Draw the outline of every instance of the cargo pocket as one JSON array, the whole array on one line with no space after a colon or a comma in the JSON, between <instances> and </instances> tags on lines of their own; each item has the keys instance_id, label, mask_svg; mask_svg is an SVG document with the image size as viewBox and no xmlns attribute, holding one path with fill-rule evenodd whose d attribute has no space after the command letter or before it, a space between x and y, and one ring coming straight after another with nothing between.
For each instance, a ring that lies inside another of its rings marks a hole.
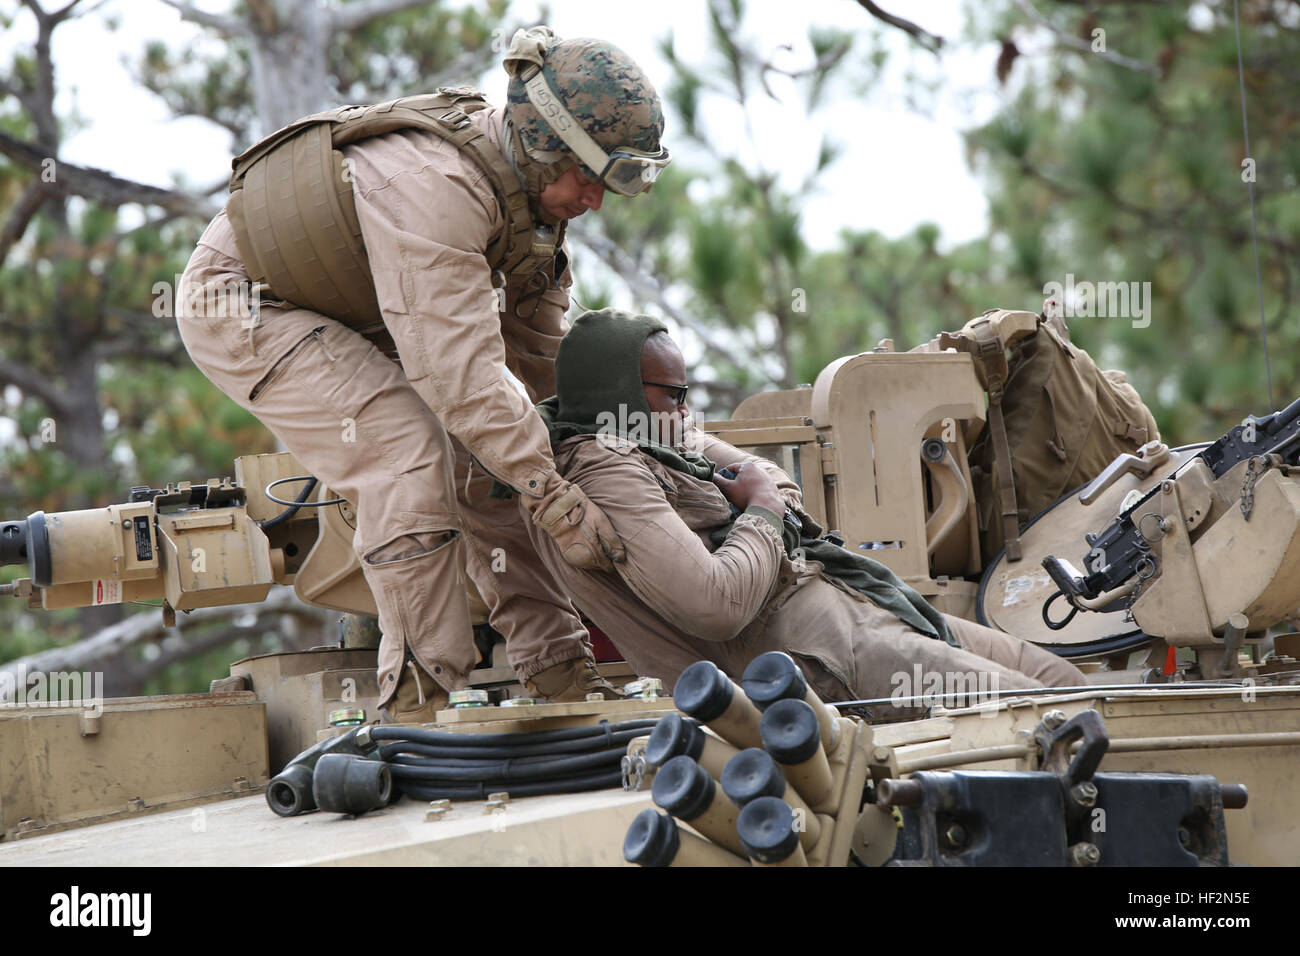
<instances>
[{"instance_id":1,"label":"cargo pocket","mask_svg":"<svg viewBox=\"0 0 1300 956\"><path fill-rule=\"evenodd\" d=\"M802 651L790 649L786 651L795 659L812 689L823 702L829 703L855 699L857 694L849 685L850 677L836 668L832 668L824 658Z\"/></svg>"},{"instance_id":2,"label":"cargo pocket","mask_svg":"<svg viewBox=\"0 0 1300 956\"><path fill-rule=\"evenodd\" d=\"M1109 427L1113 437L1133 444L1135 448L1156 437L1148 426L1149 413L1136 390L1127 380L1126 374L1121 371L1104 371L1098 388L1099 408L1102 419Z\"/></svg>"},{"instance_id":3,"label":"cargo pocket","mask_svg":"<svg viewBox=\"0 0 1300 956\"><path fill-rule=\"evenodd\" d=\"M311 331L294 345L276 361L263 377L254 386L248 395L248 402L253 403L276 381L281 377L290 365L313 339L321 342L321 335L327 326L319 326Z\"/></svg>"}]
</instances>

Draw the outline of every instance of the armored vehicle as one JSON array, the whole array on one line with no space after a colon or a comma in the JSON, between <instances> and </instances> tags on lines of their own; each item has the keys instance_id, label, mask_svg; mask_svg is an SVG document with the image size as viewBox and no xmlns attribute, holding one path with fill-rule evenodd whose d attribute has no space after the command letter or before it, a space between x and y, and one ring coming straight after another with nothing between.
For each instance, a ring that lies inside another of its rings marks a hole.
<instances>
[{"instance_id":1,"label":"armored vehicle","mask_svg":"<svg viewBox=\"0 0 1300 956\"><path fill-rule=\"evenodd\" d=\"M1295 864L1300 842L1285 805L1300 748L1300 636L1289 629L1300 605L1300 404L1245 421L1211 443L1172 447L1146 435L1039 513L1016 518L1015 496L990 499L972 450L1008 428L999 404L1018 365L1005 366L1010 326L1038 330L1050 317L997 312L996 348L981 350L950 336L903 354L889 344L832 362L809 387L757 394L705 431L781 465L802 486L807 512L848 548L868 551L939 608L1038 643L1080 665L1086 685L1009 693L977 687L923 687L884 700L820 701L785 654L758 657L739 683L702 661L670 689L606 653L601 673L626 686L627 699L553 703L526 701L490 628L478 628L481 665L432 726L377 723L375 606L351 547L356 515L285 453L238 458L231 478L134 488L124 503L0 524L0 561L29 569L5 590L37 611L116 601L161 601L164 614L265 600L273 587L291 587L304 602L344 613L338 645L237 660L206 694L0 707L0 864L502 864L1072 866ZM1002 527L1002 548L988 555L989 530Z\"/></svg>"}]
</instances>

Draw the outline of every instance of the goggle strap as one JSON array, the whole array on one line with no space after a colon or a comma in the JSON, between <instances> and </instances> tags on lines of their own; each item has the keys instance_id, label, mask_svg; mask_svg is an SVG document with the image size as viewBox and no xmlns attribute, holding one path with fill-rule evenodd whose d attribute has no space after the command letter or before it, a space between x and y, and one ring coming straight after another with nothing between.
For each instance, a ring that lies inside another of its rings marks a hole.
<instances>
[{"instance_id":1,"label":"goggle strap","mask_svg":"<svg viewBox=\"0 0 1300 956\"><path fill-rule=\"evenodd\" d=\"M551 127L586 166L597 173L602 180L612 160L570 113L549 85L540 69L534 66L532 75L524 80L524 86L530 101Z\"/></svg>"}]
</instances>

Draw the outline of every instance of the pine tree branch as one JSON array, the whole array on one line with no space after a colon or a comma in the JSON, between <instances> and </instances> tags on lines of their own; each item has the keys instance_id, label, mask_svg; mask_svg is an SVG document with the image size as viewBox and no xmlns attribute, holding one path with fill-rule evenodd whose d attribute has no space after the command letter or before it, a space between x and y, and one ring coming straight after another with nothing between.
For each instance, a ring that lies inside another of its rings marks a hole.
<instances>
[{"instance_id":1,"label":"pine tree branch","mask_svg":"<svg viewBox=\"0 0 1300 956\"><path fill-rule=\"evenodd\" d=\"M1153 228L1165 229L1174 234L1210 232L1236 243L1251 241L1252 233L1247 229L1228 225L1226 220L1237 211L1217 203L1213 194L1205 193L1198 197L1199 204L1212 206L1209 216L1199 219L1191 226L1182 218L1182 211L1193 207L1189 204L1184 204L1171 213L1167 207L1149 208L1125 199L1112 189L1102 190L1104 201L1137 218L1148 231ZM1050 175L1023 158L1016 166L1020 171L1037 180L1058 195L1075 200L1088 199L1095 202L1084 190L1070 186L1063 180ZM1293 257L1300 253L1300 245L1281 234L1262 233L1258 235L1259 241L1274 248L1281 254Z\"/></svg>"},{"instance_id":2,"label":"pine tree branch","mask_svg":"<svg viewBox=\"0 0 1300 956\"><path fill-rule=\"evenodd\" d=\"M68 396L54 385L50 379L17 362L0 357L0 389L9 385L17 387L21 392L41 399L55 412L61 413L69 409L70 401Z\"/></svg>"},{"instance_id":3,"label":"pine tree branch","mask_svg":"<svg viewBox=\"0 0 1300 956\"><path fill-rule=\"evenodd\" d=\"M175 366L186 353L179 342L172 348L155 347L142 345L138 339L125 338L96 344L91 350L97 361L102 362L128 355L134 359L160 362Z\"/></svg>"},{"instance_id":4,"label":"pine tree branch","mask_svg":"<svg viewBox=\"0 0 1300 956\"><path fill-rule=\"evenodd\" d=\"M1113 51L1094 51L1092 44L1080 37L1069 34L1057 27L1045 16L1037 10L1029 0L1015 0L1016 5L1032 20L1052 33L1060 44L1069 48L1095 56L1132 71L1159 77L1161 71L1155 65L1124 56Z\"/></svg>"},{"instance_id":5,"label":"pine tree branch","mask_svg":"<svg viewBox=\"0 0 1300 956\"><path fill-rule=\"evenodd\" d=\"M22 238L30 222L46 199L46 191L39 182L34 181L29 183L15 204L0 233L0 264L2 266L12 246Z\"/></svg>"},{"instance_id":6,"label":"pine tree branch","mask_svg":"<svg viewBox=\"0 0 1300 956\"><path fill-rule=\"evenodd\" d=\"M51 168L55 177L53 181L44 184L50 191L72 193L114 208L131 203L157 206L176 213L193 215L211 219L218 210L216 206L187 194L126 180L103 170L80 166L46 155L43 147L16 139L0 130L0 153L39 174ZM54 160L51 167L47 160Z\"/></svg>"},{"instance_id":7,"label":"pine tree branch","mask_svg":"<svg viewBox=\"0 0 1300 956\"><path fill-rule=\"evenodd\" d=\"M687 315L668 300L662 281L638 267L614 242L571 221L565 234L589 250L622 279L634 295L652 302L669 318L698 337L706 347L722 359L731 361L734 350L723 345L697 320Z\"/></svg>"},{"instance_id":8,"label":"pine tree branch","mask_svg":"<svg viewBox=\"0 0 1300 956\"><path fill-rule=\"evenodd\" d=\"M37 131L37 140L53 152L58 146L58 126L54 114L55 86L51 44L52 32L58 23L33 0L23 0L36 16L38 21L38 34L34 47L36 71L31 100L24 102Z\"/></svg>"},{"instance_id":9,"label":"pine tree branch","mask_svg":"<svg viewBox=\"0 0 1300 956\"><path fill-rule=\"evenodd\" d=\"M183 19L215 30L227 37L249 36L253 33L249 24L237 18L218 14L207 13L182 0L163 0L161 1L179 12Z\"/></svg>"},{"instance_id":10,"label":"pine tree branch","mask_svg":"<svg viewBox=\"0 0 1300 956\"><path fill-rule=\"evenodd\" d=\"M17 100L22 107L29 113L34 113L34 104L28 93L16 85L4 79L0 79L0 94L12 97Z\"/></svg>"},{"instance_id":11,"label":"pine tree branch","mask_svg":"<svg viewBox=\"0 0 1300 956\"><path fill-rule=\"evenodd\" d=\"M270 620L278 630L282 630L284 618L294 616L283 614L260 616L254 628L234 626L211 629L196 634L168 635L158 643L159 652L158 657L138 662L129 677L134 686L125 689L123 696L136 696L145 682L167 670L172 665L194 659L208 652L231 644L238 640L248 638L250 631L265 628ZM316 642L311 632L295 641L284 641L285 635L277 634L279 650L306 649L309 643ZM313 616L309 623L320 625L326 622Z\"/></svg>"},{"instance_id":12,"label":"pine tree branch","mask_svg":"<svg viewBox=\"0 0 1300 956\"><path fill-rule=\"evenodd\" d=\"M412 9L430 6L437 0L357 0L334 9L332 16L332 27L335 32L352 32L382 17Z\"/></svg>"},{"instance_id":13,"label":"pine tree branch","mask_svg":"<svg viewBox=\"0 0 1300 956\"><path fill-rule=\"evenodd\" d=\"M428 84L433 87L461 85L470 82L490 68L496 55L489 44L477 49L465 50L434 76Z\"/></svg>"},{"instance_id":14,"label":"pine tree branch","mask_svg":"<svg viewBox=\"0 0 1300 956\"><path fill-rule=\"evenodd\" d=\"M163 625L161 613L148 612L133 615L74 644L49 649L0 665L0 674L9 674L12 679L8 682L0 681L0 687L7 683L14 687L21 672L79 671L94 670L99 663L115 657L133 646L168 636L169 632ZM199 625L225 620L252 610L259 616L290 615L321 625L327 624L338 613L302 604L291 588L274 587L262 604L202 608L185 615L178 614L176 630L170 632L188 634Z\"/></svg>"},{"instance_id":15,"label":"pine tree branch","mask_svg":"<svg viewBox=\"0 0 1300 956\"><path fill-rule=\"evenodd\" d=\"M135 78L140 84L163 100L171 111L173 120L192 116L212 123L229 132L236 142L242 141L248 134L247 124L236 118L223 118L204 105L188 96L185 90L170 86L149 76L137 74ZM226 185L229 181L223 178L222 185Z\"/></svg>"},{"instance_id":16,"label":"pine tree branch","mask_svg":"<svg viewBox=\"0 0 1300 956\"><path fill-rule=\"evenodd\" d=\"M134 234L141 231L158 229L180 217L181 213L171 212L163 212L162 214L147 219L137 225L116 231L113 236L114 244L119 243Z\"/></svg>"},{"instance_id":17,"label":"pine tree branch","mask_svg":"<svg viewBox=\"0 0 1300 956\"><path fill-rule=\"evenodd\" d=\"M34 14L41 25L51 27L68 18L75 7L79 4L82 0L72 0L63 7L53 11L47 11L35 0L22 0L23 5L29 8Z\"/></svg>"},{"instance_id":18,"label":"pine tree branch","mask_svg":"<svg viewBox=\"0 0 1300 956\"><path fill-rule=\"evenodd\" d=\"M857 0L858 4L875 18L910 35L920 46L932 53L937 55L945 42L944 38L926 31L918 25L901 17L889 13L870 0Z\"/></svg>"}]
</instances>

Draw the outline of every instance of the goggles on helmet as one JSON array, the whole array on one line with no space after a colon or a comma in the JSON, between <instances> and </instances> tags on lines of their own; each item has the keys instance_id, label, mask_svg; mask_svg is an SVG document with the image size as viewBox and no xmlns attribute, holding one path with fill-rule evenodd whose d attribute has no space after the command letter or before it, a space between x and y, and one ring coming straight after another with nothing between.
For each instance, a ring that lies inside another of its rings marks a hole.
<instances>
[{"instance_id":1,"label":"goggles on helmet","mask_svg":"<svg viewBox=\"0 0 1300 956\"><path fill-rule=\"evenodd\" d=\"M623 196L634 196L648 189L657 179L671 159L668 149L662 148L656 153L650 153L627 146L621 146L607 154L570 113L552 89L539 68L534 66L528 74L521 78L530 102L582 163L598 174L599 180L608 188Z\"/></svg>"}]
</instances>

